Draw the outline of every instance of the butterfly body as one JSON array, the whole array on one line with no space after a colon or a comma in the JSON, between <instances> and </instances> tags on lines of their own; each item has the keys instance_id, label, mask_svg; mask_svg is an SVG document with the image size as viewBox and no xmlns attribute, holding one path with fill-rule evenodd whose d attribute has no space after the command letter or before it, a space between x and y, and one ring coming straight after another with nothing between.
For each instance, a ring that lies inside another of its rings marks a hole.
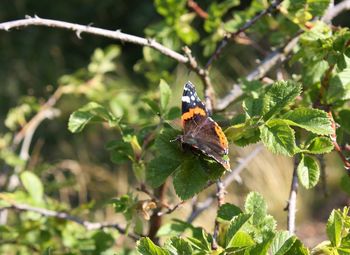
<instances>
[{"instance_id":1,"label":"butterfly body","mask_svg":"<svg viewBox=\"0 0 350 255\"><path fill-rule=\"evenodd\" d=\"M208 111L203 102L199 99L194 86L191 82L187 82L184 87L182 99L182 116L181 118L183 130L183 134L180 138L181 142L189 147L199 151L205 155L213 159L222 165L226 170L230 170L230 167L228 155L228 145L226 137L221 128L212 118L208 116Z\"/></svg>"}]
</instances>

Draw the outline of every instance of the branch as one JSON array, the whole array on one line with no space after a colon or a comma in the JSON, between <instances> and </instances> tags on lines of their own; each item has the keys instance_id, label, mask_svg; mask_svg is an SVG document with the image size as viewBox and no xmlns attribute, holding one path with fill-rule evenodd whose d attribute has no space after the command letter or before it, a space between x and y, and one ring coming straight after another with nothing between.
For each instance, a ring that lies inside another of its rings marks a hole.
<instances>
[{"instance_id":1,"label":"branch","mask_svg":"<svg viewBox=\"0 0 350 255\"><path fill-rule=\"evenodd\" d=\"M223 49L227 44L229 40L230 39L238 35L246 30L256 23L258 20L267 14L270 13L278 7L283 0L275 0L269 7L256 15L251 19L245 23L242 27L235 32L229 34L224 37L224 38L218 46L216 50L210 58L207 63L204 69L208 69L211 65L214 60L218 58Z\"/></svg>"},{"instance_id":2,"label":"branch","mask_svg":"<svg viewBox=\"0 0 350 255\"><path fill-rule=\"evenodd\" d=\"M293 49L296 45L300 37L300 31L296 36L286 43L286 45L272 52L262 61L260 65L259 65L246 76L246 81L250 81L261 78L267 74L272 68L278 64L287 60L289 54ZM229 91L225 97L217 101L215 108L215 110L219 111L223 110L230 104L243 94L243 92L240 87L235 83L231 91Z\"/></svg>"},{"instance_id":3,"label":"branch","mask_svg":"<svg viewBox=\"0 0 350 255\"><path fill-rule=\"evenodd\" d=\"M218 207L217 212L220 208L224 203L226 191L223 182L219 179L217 182L217 191L216 196L218 204ZM212 249L215 250L218 248L217 239L219 231L219 222L217 218L217 216L215 220L215 221L213 237Z\"/></svg>"},{"instance_id":4,"label":"branch","mask_svg":"<svg viewBox=\"0 0 350 255\"><path fill-rule=\"evenodd\" d=\"M114 31L90 26L91 25L82 25L61 21L56 20L39 18L38 16L33 17L27 16L26 19L23 19L0 23L0 30L8 31L14 28L19 28L31 26L39 26L59 28L75 31L78 37L80 38L81 33L86 33L105 37L115 39L121 41L150 47L175 60L181 63L188 63L188 58L168 48L152 39L147 39L129 34L123 33L119 30Z\"/></svg>"},{"instance_id":5,"label":"branch","mask_svg":"<svg viewBox=\"0 0 350 255\"><path fill-rule=\"evenodd\" d=\"M25 204L11 203L11 205L7 207L4 207L0 208L0 210L10 209L14 210L25 211L29 211L34 212L46 217L52 217L69 221L74 222L84 227L88 230L96 230L100 229L109 228L116 229L119 233L123 234L127 234L127 236L134 240L138 240L140 238L138 235L127 232L126 229L125 229L114 223L108 223L92 222L84 220L72 215L68 214L64 212L59 212L50 210L43 208L33 207L29 205Z\"/></svg>"},{"instance_id":6,"label":"branch","mask_svg":"<svg viewBox=\"0 0 350 255\"><path fill-rule=\"evenodd\" d=\"M188 2L187 3L190 8L200 17L204 19L207 19L208 17L208 13L203 10L194 0L188 0Z\"/></svg>"},{"instance_id":7,"label":"branch","mask_svg":"<svg viewBox=\"0 0 350 255\"><path fill-rule=\"evenodd\" d=\"M300 160L298 156L294 156L294 166L292 179L291 188L290 194L287 206L284 210L288 210L288 215L287 217L288 225L287 227L290 235L295 233L295 223L296 207L297 197L298 187L298 183L297 168Z\"/></svg>"},{"instance_id":8,"label":"branch","mask_svg":"<svg viewBox=\"0 0 350 255\"><path fill-rule=\"evenodd\" d=\"M350 0L345 0L332 7L331 7L327 10L325 15L324 15L322 20L328 23L341 13L345 11L350 10Z\"/></svg>"}]
</instances>

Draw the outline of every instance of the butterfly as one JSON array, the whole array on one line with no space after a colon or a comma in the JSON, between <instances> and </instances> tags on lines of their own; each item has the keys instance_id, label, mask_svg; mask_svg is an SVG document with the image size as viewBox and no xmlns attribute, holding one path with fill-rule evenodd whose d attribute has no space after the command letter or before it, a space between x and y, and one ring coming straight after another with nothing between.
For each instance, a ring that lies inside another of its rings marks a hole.
<instances>
[{"instance_id":1,"label":"butterfly","mask_svg":"<svg viewBox=\"0 0 350 255\"><path fill-rule=\"evenodd\" d=\"M204 104L198 96L194 85L188 81L184 86L182 98L182 114L181 119L183 130L183 135L180 136L180 142L196 150L213 159L220 164L227 170L230 170L230 165L228 155L228 144L227 139L220 126L209 116L208 111Z\"/></svg>"}]
</instances>

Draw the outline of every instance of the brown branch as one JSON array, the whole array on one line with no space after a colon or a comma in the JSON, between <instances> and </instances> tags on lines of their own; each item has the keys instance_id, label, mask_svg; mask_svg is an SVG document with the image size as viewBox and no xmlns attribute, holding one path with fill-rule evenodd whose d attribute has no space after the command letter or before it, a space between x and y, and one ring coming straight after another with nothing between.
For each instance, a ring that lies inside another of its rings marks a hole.
<instances>
[{"instance_id":1,"label":"brown branch","mask_svg":"<svg viewBox=\"0 0 350 255\"><path fill-rule=\"evenodd\" d=\"M230 39L238 35L246 30L256 23L258 20L267 14L270 13L278 7L283 0L275 0L269 7L256 15L251 19L248 21L240 28L235 32L226 35L222 41L219 44L216 50L210 58L205 66L205 69L208 69L210 67L214 60L218 58L223 49L228 43Z\"/></svg>"},{"instance_id":2,"label":"brown branch","mask_svg":"<svg viewBox=\"0 0 350 255\"><path fill-rule=\"evenodd\" d=\"M52 217L69 221L74 222L84 227L88 230L96 230L100 229L109 228L116 229L119 233L123 234L127 234L127 236L134 240L138 240L140 238L138 235L131 233L128 232L118 224L114 223L109 223L93 222L84 220L77 217L69 214L65 212L61 212L50 210L43 208L34 207L26 204L12 203L11 204L11 205L6 207L2 207L1 210L9 209L21 211L29 211L34 212L46 217Z\"/></svg>"},{"instance_id":3,"label":"brown branch","mask_svg":"<svg viewBox=\"0 0 350 255\"><path fill-rule=\"evenodd\" d=\"M300 31L290 40L286 44L286 45L268 54L262 62L246 76L246 80L249 81L262 78L264 76L274 67L278 64L283 62L287 60L289 54L293 49L296 45L300 37ZM227 94L224 98L218 99L216 103L215 110L219 111L224 110L227 106L233 102L242 95L243 91L238 84L234 84L232 89Z\"/></svg>"},{"instance_id":4,"label":"brown branch","mask_svg":"<svg viewBox=\"0 0 350 255\"><path fill-rule=\"evenodd\" d=\"M80 38L81 33L86 33L105 37L121 41L150 47L171 58L181 63L188 63L188 58L168 48L152 39L148 39L124 33L119 30L114 31L95 27L87 25L82 25L61 21L49 19L40 18L37 16L33 17L27 16L26 19L17 20L0 23L0 30L8 31L14 28L19 28L31 26L43 26L47 27L60 28L75 31L78 37Z\"/></svg>"},{"instance_id":5,"label":"brown branch","mask_svg":"<svg viewBox=\"0 0 350 255\"><path fill-rule=\"evenodd\" d=\"M207 19L208 17L208 13L203 10L194 0L188 0L187 5L200 17L204 19Z\"/></svg>"},{"instance_id":6,"label":"brown branch","mask_svg":"<svg viewBox=\"0 0 350 255\"><path fill-rule=\"evenodd\" d=\"M217 212L219 210L221 206L225 203L225 194L227 193L225 189L225 187L222 181L219 179L217 182L217 191L216 195L218 206ZM218 248L217 239L219 231L219 222L217 216L215 220L214 231L213 236L212 249L215 250Z\"/></svg>"}]
</instances>

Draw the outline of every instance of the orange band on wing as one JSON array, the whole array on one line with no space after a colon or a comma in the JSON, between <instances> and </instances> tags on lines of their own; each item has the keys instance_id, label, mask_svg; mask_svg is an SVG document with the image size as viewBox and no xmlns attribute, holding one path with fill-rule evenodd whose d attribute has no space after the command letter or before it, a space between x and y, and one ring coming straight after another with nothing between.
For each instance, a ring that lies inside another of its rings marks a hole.
<instances>
[{"instance_id":1,"label":"orange band on wing","mask_svg":"<svg viewBox=\"0 0 350 255\"><path fill-rule=\"evenodd\" d=\"M196 108L190 108L188 112L183 113L181 119L182 117L182 121L187 120L191 118L195 115L198 114L203 116L207 116L206 115L205 109L204 111L203 109L199 107L194 107Z\"/></svg>"},{"instance_id":2,"label":"orange band on wing","mask_svg":"<svg viewBox=\"0 0 350 255\"><path fill-rule=\"evenodd\" d=\"M226 150L228 146L228 144L227 139L225 135L220 126L216 123L215 124L215 131L219 138L221 146L222 145Z\"/></svg>"}]
</instances>

